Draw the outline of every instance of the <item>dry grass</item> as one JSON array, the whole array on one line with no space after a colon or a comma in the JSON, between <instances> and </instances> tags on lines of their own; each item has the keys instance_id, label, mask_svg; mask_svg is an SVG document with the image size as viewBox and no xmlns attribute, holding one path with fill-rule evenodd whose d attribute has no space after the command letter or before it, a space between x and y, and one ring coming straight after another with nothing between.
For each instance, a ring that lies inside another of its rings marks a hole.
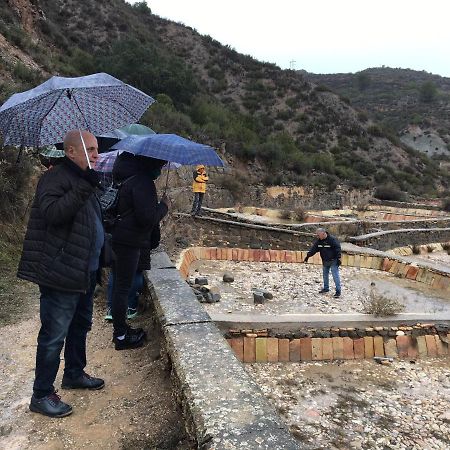
<instances>
[{"instance_id":1,"label":"dry grass","mask_svg":"<svg viewBox=\"0 0 450 450\"><path fill-rule=\"evenodd\" d=\"M397 300L386 297L379 293L376 288L375 283L371 283L370 291L363 301L363 313L367 314L371 314L377 317L381 317L392 316L398 314L404 310L405 305L401 303Z\"/></svg>"}]
</instances>

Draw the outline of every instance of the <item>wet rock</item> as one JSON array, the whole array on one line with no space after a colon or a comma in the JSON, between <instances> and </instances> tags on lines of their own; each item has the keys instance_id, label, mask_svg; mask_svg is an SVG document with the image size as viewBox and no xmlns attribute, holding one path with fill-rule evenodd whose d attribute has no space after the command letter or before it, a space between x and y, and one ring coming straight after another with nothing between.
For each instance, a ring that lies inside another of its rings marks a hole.
<instances>
[{"instance_id":1,"label":"wet rock","mask_svg":"<svg viewBox=\"0 0 450 450\"><path fill-rule=\"evenodd\" d=\"M189 241L183 237L176 237L175 241L178 245L179 246L183 248L187 248L189 245Z\"/></svg>"},{"instance_id":2,"label":"wet rock","mask_svg":"<svg viewBox=\"0 0 450 450\"><path fill-rule=\"evenodd\" d=\"M264 296L263 292L259 291L255 291L253 294L254 305L255 304L264 304L266 300L266 299Z\"/></svg>"},{"instance_id":3,"label":"wet rock","mask_svg":"<svg viewBox=\"0 0 450 450\"><path fill-rule=\"evenodd\" d=\"M260 291L262 292L264 297L269 300L273 299L273 294L271 292L264 290Z\"/></svg>"},{"instance_id":4,"label":"wet rock","mask_svg":"<svg viewBox=\"0 0 450 450\"><path fill-rule=\"evenodd\" d=\"M223 274L223 282L225 282L229 283L234 282L234 277L231 273L227 272Z\"/></svg>"},{"instance_id":5,"label":"wet rock","mask_svg":"<svg viewBox=\"0 0 450 450\"><path fill-rule=\"evenodd\" d=\"M208 285L208 279L205 277L196 277L194 283L198 285Z\"/></svg>"}]
</instances>

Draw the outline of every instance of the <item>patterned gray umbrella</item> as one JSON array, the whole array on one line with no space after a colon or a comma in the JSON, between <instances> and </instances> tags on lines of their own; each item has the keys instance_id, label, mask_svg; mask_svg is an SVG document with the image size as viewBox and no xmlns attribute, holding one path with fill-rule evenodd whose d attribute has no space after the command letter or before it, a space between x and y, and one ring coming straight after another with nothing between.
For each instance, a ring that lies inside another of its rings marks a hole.
<instances>
[{"instance_id":1,"label":"patterned gray umbrella","mask_svg":"<svg viewBox=\"0 0 450 450\"><path fill-rule=\"evenodd\" d=\"M31 90L12 95L0 108L0 130L3 136L4 144L9 145L40 147L61 142L68 131L75 129L87 129L96 136L138 121L142 115L155 100L141 91L105 73L98 73L92 75L73 78L53 77Z\"/></svg>"}]
</instances>

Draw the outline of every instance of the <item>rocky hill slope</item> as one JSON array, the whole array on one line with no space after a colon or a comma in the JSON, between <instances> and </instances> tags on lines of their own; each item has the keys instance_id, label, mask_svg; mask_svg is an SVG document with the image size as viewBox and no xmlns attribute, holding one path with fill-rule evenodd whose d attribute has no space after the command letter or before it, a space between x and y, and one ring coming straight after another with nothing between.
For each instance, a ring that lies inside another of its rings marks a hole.
<instances>
[{"instance_id":1,"label":"rocky hill slope","mask_svg":"<svg viewBox=\"0 0 450 450\"><path fill-rule=\"evenodd\" d=\"M174 132L214 145L240 174L240 179L247 183L263 182L267 184L306 184L323 186L332 191L338 184L365 189L387 184L393 188L420 195L436 195L449 187L449 175L441 170L438 163L402 143L395 134L385 130L363 112L355 110L346 98L308 80L303 74L290 70L282 70L273 64L261 63L183 25L159 18L142 2L132 6L120 0L8 0L0 5L0 101L5 100L12 92L31 87L54 74L70 76L106 71L156 97L158 101L142 119L158 132Z\"/></svg>"},{"instance_id":2,"label":"rocky hill slope","mask_svg":"<svg viewBox=\"0 0 450 450\"><path fill-rule=\"evenodd\" d=\"M438 159L450 160L450 79L422 71L416 71L408 69L396 69L383 67L369 69L353 74L349 73L320 75L302 72L306 79L325 86L348 98L353 106L366 110L370 118L380 123L400 136L401 140L411 147L423 152Z\"/></svg>"}]
</instances>

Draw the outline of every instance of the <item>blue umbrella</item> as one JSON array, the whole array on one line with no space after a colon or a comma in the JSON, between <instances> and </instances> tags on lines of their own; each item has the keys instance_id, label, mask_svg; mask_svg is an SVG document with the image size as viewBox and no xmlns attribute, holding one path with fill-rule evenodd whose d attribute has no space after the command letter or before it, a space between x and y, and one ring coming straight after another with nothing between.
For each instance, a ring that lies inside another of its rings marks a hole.
<instances>
[{"instance_id":1,"label":"blue umbrella","mask_svg":"<svg viewBox=\"0 0 450 450\"><path fill-rule=\"evenodd\" d=\"M212 147L194 142L174 134L153 134L145 136L130 136L120 141L112 147L112 149L125 151L137 155L145 156L176 163L183 165L192 165L201 164L209 166L218 166L223 167L225 164Z\"/></svg>"},{"instance_id":2,"label":"blue umbrella","mask_svg":"<svg viewBox=\"0 0 450 450\"><path fill-rule=\"evenodd\" d=\"M0 108L0 129L3 135L4 144L8 145L29 146L38 147L61 142L68 131L75 129L87 129L95 135L100 135L104 133L137 121L152 103L154 99L141 91L105 73L99 73L91 75L73 78L53 77L31 90L12 95Z\"/></svg>"}]
</instances>

